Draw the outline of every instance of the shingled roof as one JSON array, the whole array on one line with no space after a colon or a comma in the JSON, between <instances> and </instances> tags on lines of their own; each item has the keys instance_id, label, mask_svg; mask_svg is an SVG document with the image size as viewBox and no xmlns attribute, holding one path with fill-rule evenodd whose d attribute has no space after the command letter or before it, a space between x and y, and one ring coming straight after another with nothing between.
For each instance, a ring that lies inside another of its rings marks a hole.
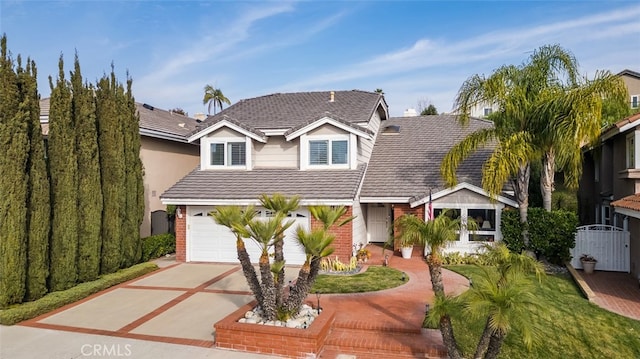
<instances>
[{"instance_id":1,"label":"shingled roof","mask_svg":"<svg viewBox=\"0 0 640 359\"><path fill-rule=\"evenodd\" d=\"M366 165L360 165L357 170L301 171L297 169L257 169L249 171L243 170L203 171L197 168L165 192L161 197L166 204L175 201L176 204L184 203L184 200L197 200L213 204L217 201L233 200L238 201L254 201L263 193L271 194L280 193L288 196L299 195L302 200L352 200L355 196L365 170Z\"/></svg>"},{"instance_id":2,"label":"shingled roof","mask_svg":"<svg viewBox=\"0 0 640 359\"><path fill-rule=\"evenodd\" d=\"M253 98L241 100L217 114L209 117L199 125L196 133L205 129L218 121L219 117L226 116L233 118L247 126L260 130L277 129L289 129L307 124L325 116L326 111L342 120L351 123L367 123L378 106L384 99L381 94L357 90L350 91L333 91L333 101L330 100L332 91L287 93L279 93Z\"/></svg>"},{"instance_id":3,"label":"shingled roof","mask_svg":"<svg viewBox=\"0 0 640 359\"><path fill-rule=\"evenodd\" d=\"M139 127L142 135L186 142L187 135L195 130L199 122L195 119L170 111L163 110L146 104L136 103L136 108L140 116ZM50 107L50 98L44 98L39 101L41 119L48 119ZM42 129L44 136L48 135L49 129L49 123L41 123Z\"/></svg>"},{"instance_id":4,"label":"shingled roof","mask_svg":"<svg viewBox=\"0 0 640 359\"><path fill-rule=\"evenodd\" d=\"M141 134L146 135L150 135L157 134L159 138L166 135L175 139L182 139L186 142L187 135L194 131L198 123L195 119L170 111L163 110L146 104L136 103L136 108L140 117L139 123Z\"/></svg>"},{"instance_id":5,"label":"shingled roof","mask_svg":"<svg viewBox=\"0 0 640 359\"><path fill-rule=\"evenodd\" d=\"M385 123L377 137L372 156L370 160L361 193L361 197L382 198L406 198L407 200L420 196L428 195L430 189L436 192L445 188L440 175L440 163L450 148L469 134L483 128L489 128L494 125L489 121L471 118L468 126L460 126L453 115L426 116L392 118ZM458 169L458 182L465 182L481 187L482 165L493 149L487 148L479 151L466 160ZM390 130L385 134L385 128Z\"/></svg>"}]
</instances>

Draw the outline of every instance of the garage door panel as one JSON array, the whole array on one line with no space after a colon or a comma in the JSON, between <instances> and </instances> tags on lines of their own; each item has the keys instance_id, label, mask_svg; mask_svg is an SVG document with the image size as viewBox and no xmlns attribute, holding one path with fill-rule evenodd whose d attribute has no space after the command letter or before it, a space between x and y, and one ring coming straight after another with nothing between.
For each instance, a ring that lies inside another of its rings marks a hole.
<instances>
[{"instance_id":1,"label":"garage door panel","mask_svg":"<svg viewBox=\"0 0 640 359\"><path fill-rule=\"evenodd\" d=\"M219 225L207 214L215 209L210 206L189 206L187 210L188 220L188 227L187 250L189 254L188 261L206 261L217 262L238 263L235 236L227 227ZM294 235L299 224L308 229L310 225L308 209L304 208L291 214L287 219L294 219L295 223L285 231L284 255L287 264L303 264L305 259L304 251L300 246ZM245 246L253 263L257 263L261 253L259 245L249 238L245 240ZM258 208L258 217L267 220L268 213L263 209Z\"/></svg>"}]
</instances>

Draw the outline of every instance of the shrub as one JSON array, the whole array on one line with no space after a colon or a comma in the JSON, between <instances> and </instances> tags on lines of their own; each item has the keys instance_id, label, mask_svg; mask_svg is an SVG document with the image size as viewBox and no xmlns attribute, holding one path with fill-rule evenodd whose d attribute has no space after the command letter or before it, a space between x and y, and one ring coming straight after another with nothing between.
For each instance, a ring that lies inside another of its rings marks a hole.
<instances>
[{"instance_id":1,"label":"shrub","mask_svg":"<svg viewBox=\"0 0 640 359\"><path fill-rule=\"evenodd\" d=\"M548 212L541 208L530 208L528 214L528 230L531 248L538 256L542 255L550 262L556 264L561 264L571 259L570 251L575 245L575 238L576 228L578 221L577 215L573 212L562 210Z\"/></svg>"},{"instance_id":2,"label":"shrub","mask_svg":"<svg viewBox=\"0 0 640 359\"><path fill-rule=\"evenodd\" d=\"M524 242L522 237L523 225L520 221L519 211L510 209L502 212L501 221L501 226L502 240L509 249L513 252L520 253L524 248Z\"/></svg>"},{"instance_id":3,"label":"shrub","mask_svg":"<svg viewBox=\"0 0 640 359\"><path fill-rule=\"evenodd\" d=\"M464 255L459 252L443 253L442 256L442 261L443 265L464 265L462 264L471 265L490 265L489 261L486 255L481 252L475 253L465 253Z\"/></svg>"},{"instance_id":4,"label":"shrub","mask_svg":"<svg viewBox=\"0 0 640 359\"><path fill-rule=\"evenodd\" d=\"M62 291L52 292L37 300L16 305L4 310L0 310L0 324L5 325L12 325L22 321L27 320L56 309L70 303L75 302L97 292L138 277L158 269L157 265L153 263L141 263L125 269L120 270L114 273L104 275L96 280L79 284L71 288Z\"/></svg>"},{"instance_id":5,"label":"shrub","mask_svg":"<svg viewBox=\"0 0 640 359\"><path fill-rule=\"evenodd\" d=\"M147 237L142 240L142 256L141 261L143 262L163 256L167 254L174 253L176 245L175 236L172 234L166 233L168 234L161 234Z\"/></svg>"}]
</instances>

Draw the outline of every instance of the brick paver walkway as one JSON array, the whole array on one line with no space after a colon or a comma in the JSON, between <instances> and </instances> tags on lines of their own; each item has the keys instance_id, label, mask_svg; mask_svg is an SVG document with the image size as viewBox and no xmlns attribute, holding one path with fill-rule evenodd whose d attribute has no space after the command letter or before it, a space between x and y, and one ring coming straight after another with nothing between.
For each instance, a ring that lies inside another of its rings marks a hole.
<instances>
[{"instance_id":1,"label":"brick paver walkway","mask_svg":"<svg viewBox=\"0 0 640 359\"><path fill-rule=\"evenodd\" d=\"M604 309L636 320L640 320L640 284L638 280L628 273L614 272L596 271L592 274L585 274L581 270L576 272L578 272L593 292L594 296L591 301Z\"/></svg>"}]
</instances>

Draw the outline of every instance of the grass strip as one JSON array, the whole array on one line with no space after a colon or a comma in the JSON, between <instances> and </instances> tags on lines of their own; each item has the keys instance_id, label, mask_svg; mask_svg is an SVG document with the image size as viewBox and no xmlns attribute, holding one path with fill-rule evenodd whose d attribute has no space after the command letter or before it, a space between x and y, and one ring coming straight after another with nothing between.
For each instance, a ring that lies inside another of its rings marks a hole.
<instances>
[{"instance_id":1,"label":"grass strip","mask_svg":"<svg viewBox=\"0 0 640 359\"><path fill-rule=\"evenodd\" d=\"M96 280L79 284L66 290L49 293L43 297L37 300L14 305L0 311L0 324L5 325L13 325L22 321L27 320L54 310L67 304L72 303L87 297L92 294L113 286L138 277L158 269L157 264L150 262L145 262L133 266L110 274L104 275Z\"/></svg>"},{"instance_id":2,"label":"grass strip","mask_svg":"<svg viewBox=\"0 0 640 359\"><path fill-rule=\"evenodd\" d=\"M389 267L377 266L369 266L365 272L353 275L340 275L322 274L318 276L314 285L310 293L320 293L324 294L335 293L356 293L377 291L396 287L406 283L407 276L403 281L403 272Z\"/></svg>"}]
</instances>

